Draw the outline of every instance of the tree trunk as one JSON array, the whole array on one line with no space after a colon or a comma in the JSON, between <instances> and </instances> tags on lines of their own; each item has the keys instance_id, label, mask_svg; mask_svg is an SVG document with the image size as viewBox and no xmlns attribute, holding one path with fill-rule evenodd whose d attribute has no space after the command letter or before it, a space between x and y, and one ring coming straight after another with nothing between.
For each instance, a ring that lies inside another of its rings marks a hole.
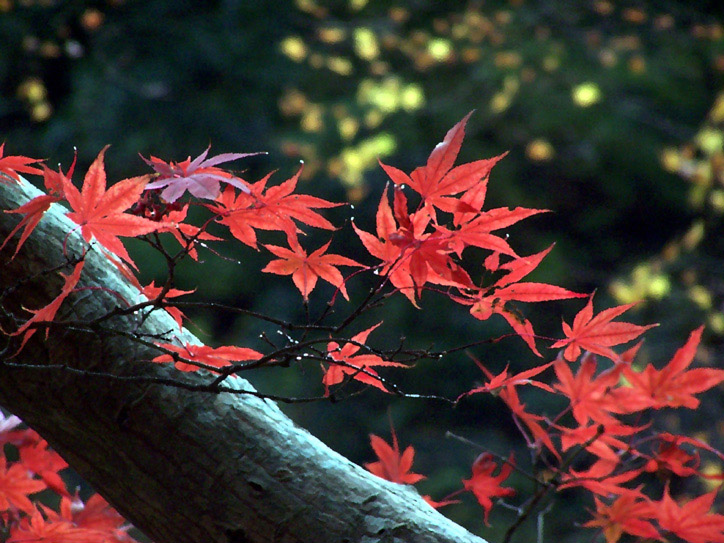
<instances>
[{"instance_id":1,"label":"tree trunk","mask_svg":"<svg viewBox=\"0 0 724 543\"><path fill-rule=\"evenodd\" d=\"M13 350L0 362L0 404L37 430L68 463L129 520L157 543L386 542L485 543L427 506L414 489L379 479L337 454L286 417L273 402L244 394L211 394L138 381L133 378L180 378L172 367L148 362L158 353L130 338L133 333L156 335L179 329L165 311L156 311L144 322L139 315L116 318L104 324L128 335L108 331L58 330L38 330L18 356L11 358ZM31 315L22 308L42 308L60 293L63 278L56 272L44 273L66 262L62 252L77 257L84 247L77 232L65 237L76 226L64 217L65 208L54 205L12 261L16 238L0 253L0 327L10 332ZM78 288L93 287L71 295L62 305L59 318L77 320L102 315L123 300L138 302L139 294L97 250L89 251ZM0 182L0 210L13 209L40 193L29 184L15 185ZM17 223L19 215L0 213L0 243ZM204 376L188 373L181 376L188 384L204 384ZM253 390L243 379L230 379L231 386ZM177 334L182 341L199 343L188 331Z\"/></svg>"}]
</instances>

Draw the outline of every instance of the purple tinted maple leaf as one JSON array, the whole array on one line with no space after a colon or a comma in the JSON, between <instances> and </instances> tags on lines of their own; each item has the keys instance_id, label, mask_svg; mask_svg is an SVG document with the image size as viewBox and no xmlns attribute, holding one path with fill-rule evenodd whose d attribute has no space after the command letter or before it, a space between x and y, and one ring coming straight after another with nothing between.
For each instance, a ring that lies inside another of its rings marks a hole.
<instances>
[{"instance_id":1,"label":"purple tinted maple leaf","mask_svg":"<svg viewBox=\"0 0 724 543\"><path fill-rule=\"evenodd\" d=\"M166 202L173 203L188 190L194 196L204 199L214 199L220 195L220 183L226 183L236 187L244 192L249 193L250 189L243 182L215 165L246 157L266 153L225 153L206 159L210 146L200 155L194 159L188 158L181 162L165 162L152 156L148 159L141 157L145 162L159 174L158 178L146 186L146 190L150 190L164 188L160 195Z\"/></svg>"}]
</instances>

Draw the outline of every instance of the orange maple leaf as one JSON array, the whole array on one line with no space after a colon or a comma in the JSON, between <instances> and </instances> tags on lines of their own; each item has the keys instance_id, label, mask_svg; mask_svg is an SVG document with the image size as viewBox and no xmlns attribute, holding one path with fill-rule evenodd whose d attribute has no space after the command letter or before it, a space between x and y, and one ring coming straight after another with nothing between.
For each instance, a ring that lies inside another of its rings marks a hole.
<instances>
[{"instance_id":1,"label":"orange maple leaf","mask_svg":"<svg viewBox=\"0 0 724 543\"><path fill-rule=\"evenodd\" d=\"M71 522L79 528L99 533L101 540L110 543L122 543L134 540L126 534L130 526L121 515L109 505L107 501L98 494L94 494L84 503L76 496L72 501L66 497L61 500L60 511L60 517Z\"/></svg>"},{"instance_id":2,"label":"orange maple leaf","mask_svg":"<svg viewBox=\"0 0 724 543\"><path fill-rule=\"evenodd\" d=\"M594 316L592 303L593 296L592 294L587 305L575 316L572 327L563 321L563 330L566 338L554 343L551 348L566 347L563 357L570 362L575 361L584 349L616 361L620 358L610 347L631 341L657 324L642 326L629 323L611 321L635 305L637 303L632 303L607 309Z\"/></svg>"},{"instance_id":3,"label":"orange maple leaf","mask_svg":"<svg viewBox=\"0 0 724 543\"><path fill-rule=\"evenodd\" d=\"M261 271L281 275L292 275L292 280L302 295L305 302L316 285L318 279L321 278L337 287L344 297L349 300L345 285L345 281L337 266L350 266L361 267L360 264L346 257L332 254L324 254L330 246L331 241L309 254L300 246L296 232L287 233L287 239L291 249L270 245L263 246L280 259L272 261Z\"/></svg>"},{"instance_id":4,"label":"orange maple leaf","mask_svg":"<svg viewBox=\"0 0 724 543\"><path fill-rule=\"evenodd\" d=\"M118 236L136 237L158 230L160 224L151 220L124 212L138 200L150 176L143 176L123 180L106 189L106 176L103 163L104 154L108 147L105 147L89 168L80 191L67 179L63 179L63 192L73 211L66 215L80 226L83 239L89 244L94 237L102 247L135 267L131 259Z\"/></svg>"}]
</instances>

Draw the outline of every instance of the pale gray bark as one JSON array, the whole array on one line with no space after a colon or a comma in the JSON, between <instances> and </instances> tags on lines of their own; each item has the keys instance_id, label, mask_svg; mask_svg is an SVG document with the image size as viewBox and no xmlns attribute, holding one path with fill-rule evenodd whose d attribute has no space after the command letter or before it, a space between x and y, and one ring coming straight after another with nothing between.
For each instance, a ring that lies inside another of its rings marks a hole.
<instances>
[{"instance_id":1,"label":"pale gray bark","mask_svg":"<svg viewBox=\"0 0 724 543\"><path fill-rule=\"evenodd\" d=\"M12 367L0 362L0 404L35 428L88 481L125 516L157 543L415 542L485 543L425 504L414 489L380 480L336 453L288 419L274 403L247 395L195 393L172 387L77 374L65 369ZM67 232L75 226L64 217L64 210L54 205L15 259L10 262L15 240L0 253L1 327L9 331L29 315L20 308L41 308L61 292L62 277L42 272L64 262L62 245ZM147 362L156 353L126 337L100 332L52 330L46 342L43 331L37 332L20 354L9 362L39 365L64 364L68 367L122 376L179 377L172 367ZM139 295L97 251L89 252L79 287L103 287L121 294L128 301L138 301ZM99 315L118 304L118 299L107 291L95 289L77 293L67 300L59 315L66 319L83 319ZM129 332L161 333L176 328L175 323L162 311L157 311L139 328L138 317L117 318L111 325ZM0 183L0 211L14 208L39 193L27 183L20 186ZM20 216L0 213L0 242L17 223ZM73 234L67 237L67 252L79 255L79 235ZM202 383L203 376L183 374L188 383ZM241 379L235 379L236 387L251 387ZM198 343L187 331L181 339Z\"/></svg>"}]
</instances>

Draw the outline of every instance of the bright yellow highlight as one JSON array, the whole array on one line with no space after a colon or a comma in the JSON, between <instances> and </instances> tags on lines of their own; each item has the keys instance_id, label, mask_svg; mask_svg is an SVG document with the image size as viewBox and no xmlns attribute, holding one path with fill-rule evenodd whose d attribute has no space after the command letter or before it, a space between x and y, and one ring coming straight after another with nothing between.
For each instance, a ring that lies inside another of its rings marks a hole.
<instances>
[{"instance_id":1,"label":"bright yellow highlight","mask_svg":"<svg viewBox=\"0 0 724 543\"><path fill-rule=\"evenodd\" d=\"M334 44L339 43L345 40L347 36L347 33L344 29L336 27L323 27L318 30L318 35L320 40L326 43L330 44Z\"/></svg>"},{"instance_id":2,"label":"bright yellow highlight","mask_svg":"<svg viewBox=\"0 0 724 543\"><path fill-rule=\"evenodd\" d=\"M302 62L306 57L308 53L306 45L300 37L294 36L289 36L280 41L280 48L283 54L295 62Z\"/></svg>"},{"instance_id":3,"label":"bright yellow highlight","mask_svg":"<svg viewBox=\"0 0 724 543\"><path fill-rule=\"evenodd\" d=\"M696 137L696 144L708 155L712 155L718 152L721 152L724 146L724 136L721 131L713 128L705 128L698 133Z\"/></svg>"},{"instance_id":4,"label":"bright yellow highlight","mask_svg":"<svg viewBox=\"0 0 724 543\"><path fill-rule=\"evenodd\" d=\"M351 117L345 117L338 122L338 130L341 136L345 141L349 141L354 138L357 133L359 129L359 122L355 118Z\"/></svg>"},{"instance_id":5,"label":"bright yellow highlight","mask_svg":"<svg viewBox=\"0 0 724 543\"><path fill-rule=\"evenodd\" d=\"M526 155L528 159L536 162L549 161L555 156L555 150L548 140L542 138L538 138L528 143L526 150Z\"/></svg>"},{"instance_id":6,"label":"bright yellow highlight","mask_svg":"<svg viewBox=\"0 0 724 543\"><path fill-rule=\"evenodd\" d=\"M586 82L575 87L572 91L572 99L576 106L583 107L589 107L600 101L602 97L602 94L597 84L592 82Z\"/></svg>"},{"instance_id":7,"label":"bright yellow highlight","mask_svg":"<svg viewBox=\"0 0 724 543\"><path fill-rule=\"evenodd\" d=\"M349 4L350 8L354 11L358 11L363 9L367 4L369 0L349 0Z\"/></svg>"},{"instance_id":8,"label":"bright yellow highlight","mask_svg":"<svg viewBox=\"0 0 724 543\"><path fill-rule=\"evenodd\" d=\"M346 186L352 187L362 184L364 172L376 166L378 157L383 157L388 156L396 150L396 141L392 135L388 133L382 133L370 138L362 141L357 146L344 149L340 157L342 164L341 170L339 175L341 180Z\"/></svg>"},{"instance_id":9,"label":"bright yellow highlight","mask_svg":"<svg viewBox=\"0 0 724 543\"><path fill-rule=\"evenodd\" d=\"M323 127L323 113L322 108L318 105L314 104L307 108L301 120L301 128L306 132L319 132Z\"/></svg>"},{"instance_id":10,"label":"bright yellow highlight","mask_svg":"<svg viewBox=\"0 0 724 543\"><path fill-rule=\"evenodd\" d=\"M669 148L665 148L661 154L661 162L663 167L667 172L672 173L676 173L680 171L681 165L681 157L677 149L672 147L667 147Z\"/></svg>"},{"instance_id":11,"label":"bright yellow highlight","mask_svg":"<svg viewBox=\"0 0 724 543\"><path fill-rule=\"evenodd\" d=\"M400 103L403 109L407 111L413 111L422 107L425 102L424 92L421 86L417 84L407 84L402 90L400 97Z\"/></svg>"},{"instance_id":12,"label":"bright yellow highlight","mask_svg":"<svg viewBox=\"0 0 724 543\"><path fill-rule=\"evenodd\" d=\"M441 38L434 38L429 41L427 48L428 52L432 58L439 62L445 61L452 55L453 49L452 44L448 40Z\"/></svg>"},{"instance_id":13,"label":"bright yellow highlight","mask_svg":"<svg viewBox=\"0 0 724 543\"><path fill-rule=\"evenodd\" d=\"M376 36L369 28L361 27L354 30L354 46L355 52L359 58L369 61L378 57L380 52Z\"/></svg>"},{"instance_id":14,"label":"bright yellow highlight","mask_svg":"<svg viewBox=\"0 0 724 543\"><path fill-rule=\"evenodd\" d=\"M720 312L716 312L708 315L707 326L708 328L715 333L720 335L724 334L724 315Z\"/></svg>"},{"instance_id":15,"label":"bright yellow highlight","mask_svg":"<svg viewBox=\"0 0 724 543\"><path fill-rule=\"evenodd\" d=\"M352 74L353 70L353 66L350 60L343 57L338 57L329 57L327 60L327 67L332 71L340 75L347 76Z\"/></svg>"},{"instance_id":16,"label":"bright yellow highlight","mask_svg":"<svg viewBox=\"0 0 724 543\"><path fill-rule=\"evenodd\" d=\"M694 285L689 289L688 293L688 297L698 306L702 309L706 310L711 309L712 305L712 297L711 292L702 286L698 285Z\"/></svg>"},{"instance_id":17,"label":"bright yellow highlight","mask_svg":"<svg viewBox=\"0 0 724 543\"><path fill-rule=\"evenodd\" d=\"M358 87L357 96L357 102L362 105L372 106L387 115L400 109L411 111L418 109L424 105L424 94L421 87L415 84L404 85L398 77L387 77L380 83L370 79L363 80Z\"/></svg>"},{"instance_id":18,"label":"bright yellow highlight","mask_svg":"<svg viewBox=\"0 0 724 543\"><path fill-rule=\"evenodd\" d=\"M635 302L644 299L649 299L660 300L669 294L671 290L671 284L668 276L658 271L653 270L651 266L647 264L640 264L634 268L628 280L619 280L612 282L609 288L611 293L616 299L618 303L625 304Z\"/></svg>"},{"instance_id":19,"label":"bright yellow highlight","mask_svg":"<svg viewBox=\"0 0 724 543\"><path fill-rule=\"evenodd\" d=\"M37 78L29 78L19 85L17 92L21 98L34 103L44 100L47 95L47 90L43 82Z\"/></svg>"}]
</instances>

